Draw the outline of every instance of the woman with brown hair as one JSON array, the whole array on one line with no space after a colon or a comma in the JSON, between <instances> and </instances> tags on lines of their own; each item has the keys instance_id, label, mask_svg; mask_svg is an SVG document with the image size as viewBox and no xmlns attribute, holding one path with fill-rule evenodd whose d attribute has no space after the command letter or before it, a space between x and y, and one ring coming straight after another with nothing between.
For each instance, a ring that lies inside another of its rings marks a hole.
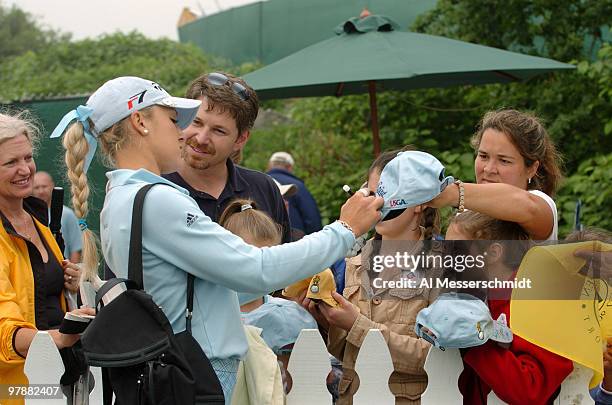
<instances>
[{"instance_id":1,"label":"woman with brown hair","mask_svg":"<svg viewBox=\"0 0 612 405\"><path fill-rule=\"evenodd\" d=\"M455 187L448 187L435 199L428 204L433 207L455 206L461 211L467 209L479 212L497 219L518 223L533 240L557 240L557 215L556 206L552 198L561 181L560 156L544 126L536 116L515 110L499 110L486 113L479 125L478 130L471 142L476 152L475 165L476 184L455 181Z\"/></svg>"}]
</instances>

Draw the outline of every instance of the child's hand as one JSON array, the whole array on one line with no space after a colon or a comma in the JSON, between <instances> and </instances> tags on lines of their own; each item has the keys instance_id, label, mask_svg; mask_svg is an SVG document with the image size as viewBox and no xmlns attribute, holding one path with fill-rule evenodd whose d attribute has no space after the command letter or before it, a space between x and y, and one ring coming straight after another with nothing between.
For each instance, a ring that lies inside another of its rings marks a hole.
<instances>
[{"instance_id":1,"label":"child's hand","mask_svg":"<svg viewBox=\"0 0 612 405\"><path fill-rule=\"evenodd\" d=\"M326 331L329 331L330 324L322 313L320 309L320 305L316 304L315 302L310 300L309 298L305 298L303 302L303 307L308 310L313 317L316 321L319 326Z\"/></svg>"},{"instance_id":2,"label":"child's hand","mask_svg":"<svg viewBox=\"0 0 612 405\"><path fill-rule=\"evenodd\" d=\"M333 290L332 296L338 303L339 307L332 307L324 303L318 306L320 311L323 315L329 324L348 331L352 328L359 314L359 310L343 296L334 291Z\"/></svg>"},{"instance_id":3,"label":"child's hand","mask_svg":"<svg viewBox=\"0 0 612 405\"><path fill-rule=\"evenodd\" d=\"M309 289L305 288L298 296L291 296L291 297L283 295L282 298L286 299L287 300L293 301L307 310L308 310L307 305L304 305L304 301L306 297L307 291Z\"/></svg>"},{"instance_id":4,"label":"child's hand","mask_svg":"<svg viewBox=\"0 0 612 405\"><path fill-rule=\"evenodd\" d=\"M581 273L590 277L602 279L609 282L612 278L612 251L596 251L589 249L578 249L573 252L575 256L585 259L587 262L583 269L581 269Z\"/></svg>"}]
</instances>

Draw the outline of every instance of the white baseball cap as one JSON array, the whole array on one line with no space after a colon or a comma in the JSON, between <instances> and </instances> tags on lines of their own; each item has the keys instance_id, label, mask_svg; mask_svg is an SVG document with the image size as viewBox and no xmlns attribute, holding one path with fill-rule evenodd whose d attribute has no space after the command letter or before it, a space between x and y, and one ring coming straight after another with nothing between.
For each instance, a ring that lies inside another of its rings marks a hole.
<instances>
[{"instance_id":1,"label":"white baseball cap","mask_svg":"<svg viewBox=\"0 0 612 405\"><path fill-rule=\"evenodd\" d=\"M443 350L447 348L467 348L482 345L489 339L504 343L511 343L513 339L513 333L507 325L505 313L500 314L497 320L492 319L490 311L486 303L469 294L452 292L442 294L429 306L419 311L416 318L415 331L417 335ZM427 327L431 333L430 335L421 329Z\"/></svg>"},{"instance_id":2,"label":"white baseball cap","mask_svg":"<svg viewBox=\"0 0 612 405\"><path fill-rule=\"evenodd\" d=\"M446 176L444 166L433 156L427 153L418 151L407 151L398 153L396 157L387 164L382 171L376 193L384 199L384 204L381 211L384 219L395 217L389 213L396 211L403 212L406 208L420 205L429 201L438 196L448 185L453 183L454 179L452 176Z\"/></svg>"},{"instance_id":3,"label":"white baseball cap","mask_svg":"<svg viewBox=\"0 0 612 405\"><path fill-rule=\"evenodd\" d=\"M97 137L103 132L135 111L154 105L158 105L176 109L177 116L177 125L184 130L194 119L201 104L200 100L173 97L155 82L137 77L127 76L113 79L106 82L90 96L85 105L81 105L65 114L50 136L50 138L61 137L73 120L77 120L82 123L85 137L90 147L85 158L84 171L87 172L97 147ZM89 124L91 120L93 127Z\"/></svg>"},{"instance_id":4,"label":"white baseball cap","mask_svg":"<svg viewBox=\"0 0 612 405\"><path fill-rule=\"evenodd\" d=\"M173 97L155 82L137 77L127 76L113 79L108 81L92 94L85 105L93 110L89 117L93 123L92 133L95 137L132 113L152 105L158 105L173 108L177 111L177 124L181 129L185 129L195 117L201 102L200 100Z\"/></svg>"}]
</instances>

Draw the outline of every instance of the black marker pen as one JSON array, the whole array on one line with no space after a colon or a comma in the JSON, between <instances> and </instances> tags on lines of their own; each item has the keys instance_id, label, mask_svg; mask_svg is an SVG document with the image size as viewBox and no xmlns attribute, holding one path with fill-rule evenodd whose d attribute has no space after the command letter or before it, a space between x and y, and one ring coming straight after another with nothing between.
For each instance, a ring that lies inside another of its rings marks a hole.
<instances>
[{"instance_id":1,"label":"black marker pen","mask_svg":"<svg viewBox=\"0 0 612 405\"><path fill-rule=\"evenodd\" d=\"M349 186L345 184L342 188L349 196L353 196L354 194L351 189L350 186Z\"/></svg>"}]
</instances>

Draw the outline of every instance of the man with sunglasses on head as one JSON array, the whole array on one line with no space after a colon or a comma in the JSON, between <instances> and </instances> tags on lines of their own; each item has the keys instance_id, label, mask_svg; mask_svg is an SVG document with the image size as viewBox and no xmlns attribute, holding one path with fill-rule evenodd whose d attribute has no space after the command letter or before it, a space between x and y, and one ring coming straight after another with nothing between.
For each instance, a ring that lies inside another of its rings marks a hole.
<instances>
[{"instance_id":1,"label":"man with sunglasses on head","mask_svg":"<svg viewBox=\"0 0 612 405\"><path fill-rule=\"evenodd\" d=\"M256 92L240 78L225 73L215 72L200 76L191 83L186 93L186 98L201 99L202 103L195 118L189 127L183 130L183 141L182 158L177 172L164 175L165 178L188 190L203 212L216 223L228 203L237 198L245 198L254 200L258 209L265 211L278 223L283 227L283 242L289 242L291 238L288 214L279 190L272 178L263 173L236 165L232 160L232 156L238 154L246 143L258 113L259 104Z\"/></svg>"}]
</instances>

